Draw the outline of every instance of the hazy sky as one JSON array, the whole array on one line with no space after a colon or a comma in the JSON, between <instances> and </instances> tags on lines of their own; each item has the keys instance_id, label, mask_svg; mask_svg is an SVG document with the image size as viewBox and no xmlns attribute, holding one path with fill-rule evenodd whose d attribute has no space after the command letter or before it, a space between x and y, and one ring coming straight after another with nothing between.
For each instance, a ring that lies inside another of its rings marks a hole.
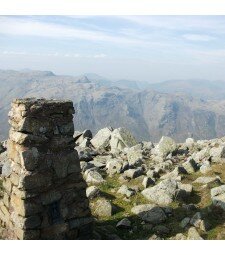
<instances>
[{"instance_id":1,"label":"hazy sky","mask_svg":"<svg viewBox=\"0 0 225 255\"><path fill-rule=\"evenodd\" d=\"M143 80L153 82L174 79L191 79L191 78L216 80L220 79L225 80L225 16L0 16L0 69L22 69L26 68L42 70L50 70L58 74L78 75L91 72L99 74L112 79L117 79L121 78Z\"/></svg>"}]
</instances>

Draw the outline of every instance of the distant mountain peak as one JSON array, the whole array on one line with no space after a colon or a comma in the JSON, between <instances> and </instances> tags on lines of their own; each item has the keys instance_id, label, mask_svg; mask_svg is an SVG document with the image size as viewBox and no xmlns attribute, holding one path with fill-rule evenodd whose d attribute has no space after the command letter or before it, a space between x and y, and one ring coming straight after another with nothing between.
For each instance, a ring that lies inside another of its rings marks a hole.
<instances>
[{"instance_id":1,"label":"distant mountain peak","mask_svg":"<svg viewBox=\"0 0 225 255\"><path fill-rule=\"evenodd\" d=\"M91 81L87 78L88 77L84 75L84 76L79 77L76 82L77 83L90 83Z\"/></svg>"}]
</instances>

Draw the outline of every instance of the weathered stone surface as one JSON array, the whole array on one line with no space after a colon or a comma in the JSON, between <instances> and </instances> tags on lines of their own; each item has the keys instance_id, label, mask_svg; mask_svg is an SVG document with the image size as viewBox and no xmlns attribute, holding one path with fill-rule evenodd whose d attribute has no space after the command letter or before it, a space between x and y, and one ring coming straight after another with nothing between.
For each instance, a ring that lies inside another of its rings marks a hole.
<instances>
[{"instance_id":1,"label":"weathered stone surface","mask_svg":"<svg viewBox=\"0 0 225 255\"><path fill-rule=\"evenodd\" d=\"M125 197L130 197L134 195L135 193L135 191L134 190L130 188L125 185L122 185L117 192L117 193L127 196Z\"/></svg>"},{"instance_id":2,"label":"weathered stone surface","mask_svg":"<svg viewBox=\"0 0 225 255\"><path fill-rule=\"evenodd\" d=\"M101 175L101 174L96 171L88 171L86 179L87 182L90 183L97 184L105 182L105 181Z\"/></svg>"},{"instance_id":3,"label":"weathered stone surface","mask_svg":"<svg viewBox=\"0 0 225 255\"><path fill-rule=\"evenodd\" d=\"M74 130L73 119L72 115L74 112L72 101L64 101L37 99L20 99L14 101L9 115L11 127L7 144L7 156L4 160L3 169L3 179L4 195L0 202L0 213L1 223L4 228L3 235L3 239L73 239L90 238L92 231L92 220L90 212L88 200L85 192L87 185L82 177L78 154L76 150L74 150L75 144L73 136ZM88 136L88 132L84 132L84 136Z\"/></svg>"},{"instance_id":4,"label":"weathered stone surface","mask_svg":"<svg viewBox=\"0 0 225 255\"><path fill-rule=\"evenodd\" d=\"M97 216L108 217L113 215L113 207L111 203L105 199L101 199L97 200L97 201L95 205L95 213Z\"/></svg>"},{"instance_id":5,"label":"weathered stone surface","mask_svg":"<svg viewBox=\"0 0 225 255\"><path fill-rule=\"evenodd\" d=\"M117 223L116 227L120 229L130 229L131 227L131 223L129 219L125 218L121 220Z\"/></svg>"},{"instance_id":6,"label":"weathered stone surface","mask_svg":"<svg viewBox=\"0 0 225 255\"><path fill-rule=\"evenodd\" d=\"M177 186L177 182L174 180L168 179L163 181L162 181L154 187L148 188L142 191L142 195L148 199L149 200L160 205L167 205L171 203L176 193Z\"/></svg>"},{"instance_id":7,"label":"weathered stone surface","mask_svg":"<svg viewBox=\"0 0 225 255\"><path fill-rule=\"evenodd\" d=\"M132 147L130 149L126 150L128 162L130 166L137 166L141 165L142 161L143 161L143 157L142 150L138 149L138 151L136 148Z\"/></svg>"},{"instance_id":8,"label":"weathered stone surface","mask_svg":"<svg viewBox=\"0 0 225 255\"><path fill-rule=\"evenodd\" d=\"M123 175L128 178L129 178L133 179L138 177L142 175L143 174L143 170L140 166L139 168L126 170Z\"/></svg>"},{"instance_id":9,"label":"weathered stone surface","mask_svg":"<svg viewBox=\"0 0 225 255\"><path fill-rule=\"evenodd\" d=\"M147 187L152 186L156 183L155 182L152 178L145 176L147 177L144 177L142 184L144 187L145 188L149 188Z\"/></svg>"},{"instance_id":10,"label":"weathered stone surface","mask_svg":"<svg viewBox=\"0 0 225 255\"><path fill-rule=\"evenodd\" d=\"M217 179L217 177L199 177L192 183L207 184L212 183L216 181Z\"/></svg>"},{"instance_id":11,"label":"weathered stone surface","mask_svg":"<svg viewBox=\"0 0 225 255\"><path fill-rule=\"evenodd\" d=\"M123 161L118 159L112 159L108 161L106 165L107 173L111 176L115 174L116 173L120 173L122 171Z\"/></svg>"},{"instance_id":12,"label":"weathered stone surface","mask_svg":"<svg viewBox=\"0 0 225 255\"><path fill-rule=\"evenodd\" d=\"M212 162L221 162L221 160L225 159L225 146L218 146L220 147L215 147L210 150L210 155Z\"/></svg>"},{"instance_id":13,"label":"weathered stone surface","mask_svg":"<svg viewBox=\"0 0 225 255\"><path fill-rule=\"evenodd\" d=\"M211 171L211 166L209 161L207 160L206 162L205 160L203 164L202 164L200 168L200 172L203 174L205 174Z\"/></svg>"},{"instance_id":14,"label":"weathered stone surface","mask_svg":"<svg viewBox=\"0 0 225 255\"><path fill-rule=\"evenodd\" d=\"M216 187L212 189L211 190L211 197L213 205L219 207L225 211L225 185L221 185L223 186Z\"/></svg>"},{"instance_id":15,"label":"weathered stone surface","mask_svg":"<svg viewBox=\"0 0 225 255\"><path fill-rule=\"evenodd\" d=\"M96 197L100 194L100 190L95 186L91 186L87 188L86 191L87 198L88 198L92 199Z\"/></svg>"},{"instance_id":16,"label":"weathered stone surface","mask_svg":"<svg viewBox=\"0 0 225 255\"><path fill-rule=\"evenodd\" d=\"M167 217L163 210L158 206L154 204L146 204L142 205L138 205L132 208L131 211L133 213L137 215L144 221L154 224L159 224L165 221Z\"/></svg>"},{"instance_id":17,"label":"weathered stone surface","mask_svg":"<svg viewBox=\"0 0 225 255\"><path fill-rule=\"evenodd\" d=\"M111 138L112 128L106 128L99 130L97 134L93 137L91 141L92 145L96 148L105 148L109 147L109 143Z\"/></svg>"},{"instance_id":18,"label":"weathered stone surface","mask_svg":"<svg viewBox=\"0 0 225 255\"><path fill-rule=\"evenodd\" d=\"M133 135L126 129L124 128L119 128L112 131L111 136L110 142L111 152L121 151L122 150L126 147L131 147L137 144L137 142Z\"/></svg>"},{"instance_id":19,"label":"weathered stone surface","mask_svg":"<svg viewBox=\"0 0 225 255\"><path fill-rule=\"evenodd\" d=\"M188 231L188 235L187 239L190 240L203 240L203 239L199 234L195 227L191 227Z\"/></svg>"},{"instance_id":20,"label":"weathered stone surface","mask_svg":"<svg viewBox=\"0 0 225 255\"><path fill-rule=\"evenodd\" d=\"M189 158L183 165L183 166L187 172L191 174L192 173L196 172L198 169L198 167L195 161L193 160L195 159Z\"/></svg>"},{"instance_id":21,"label":"weathered stone surface","mask_svg":"<svg viewBox=\"0 0 225 255\"><path fill-rule=\"evenodd\" d=\"M163 136L155 148L155 152L159 155L165 157L170 153L174 152L177 148L177 145L173 139L169 137Z\"/></svg>"}]
</instances>

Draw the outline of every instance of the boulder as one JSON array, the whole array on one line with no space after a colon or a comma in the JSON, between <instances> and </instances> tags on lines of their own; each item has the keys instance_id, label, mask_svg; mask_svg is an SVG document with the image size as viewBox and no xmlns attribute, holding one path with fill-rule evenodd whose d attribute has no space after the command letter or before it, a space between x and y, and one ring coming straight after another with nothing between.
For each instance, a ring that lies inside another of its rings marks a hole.
<instances>
[{"instance_id":1,"label":"boulder","mask_svg":"<svg viewBox=\"0 0 225 255\"><path fill-rule=\"evenodd\" d=\"M149 200L157 204L162 205L166 205L170 204L173 200L175 196L177 189L177 183L175 180L169 179L168 179L161 181L161 182L153 187L152 187L145 189L142 191L142 195Z\"/></svg>"},{"instance_id":2,"label":"boulder","mask_svg":"<svg viewBox=\"0 0 225 255\"><path fill-rule=\"evenodd\" d=\"M131 147L137 144L137 142L134 136L126 129L122 127L115 129L111 134L111 138L110 142L111 152L121 151L122 150L126 147Z\"/></svg>"},{"instance_id":3,"label":"boulder","mask_svg":"<svg viewBox=\"0 0 225 255\"><path fill-rule=\"evenodd\" d=\"M123 164L123 160L117 159L110 159L107 163L106 165L107 173L111 176L115 174L116 173L121 173L122 171Z\"/></svg>"},{"instance_id":4,"label":"boulder","mask_svg":"<svg viewBox=\"0 0 225 255\"><path fill-rule=\"evenodd\" d=\"M156 154L161 155L159 156L165 157L169 154L175 152L177 148L177 144L176 143L173 139L169 137L163 136L155 148L155 150Z\"/></svg>"},{"instance_id":5,"label":"boulder","mask_svg":"<svg viewBox=\"0 0 225 255\"><path fill-rule=\"evenodd\" d=\"M90 143L91 145L90 141L92 138L92 132L89 130L84 130L81 134L79 131L74 134L74 136L76 144L81 145L79 146L84 147L85 143L87 143L89 147Z\"/></svg>"},{"instance_id":6,"label":"boulder","mask_svg":"<svg viewBox=\"0 0 225 255\"><path fill-rule=\"evenodd\" d=\"M124 195L129 198L130 197L134 195L135 195L135 191L133 189L129 188L125 185L122 185L117 192L118 193Z\"/></svg>"},{"instance_id":7,"label":"boulder","mask_svg":"<svg viewBox=\"0 0 225 255\"><path fill-rule=\"evenodd\" d=\"M193 158L189 158L184 164L183 162L183 166L187 172L187 173L191 173L189 174L196 172L198 170L198 166L194 159Z\"/></svg>"},{"instance_id":8,"label":"boulder","mask_svg":"<svg viewBox=\"0 0 225 255\"><path fill-rule=\"evenodd\" d=\"M178 182L178 187L180 191L178 192L183 192L183 198L185 198L191 195L191 194L193 190L193 186L190 184L185 184Z\"/></svg>"},{"instance_id":9,"label":"boulder","mask_svg":"<svg viewBox=\"0 0 225 255\"><path fill-rule=\"evenodd\" d=\"M124 177L132 179L136 178L142 175L143 173L143 169L140 167L136 169L130 169L125 171L123 175Z\"/></svg>"},{"instance_id":10,"label":"boulder","mask_svg":"<svg viewBox=\"0 0 225 255\"><path fill-rule=\"evenodd\" d=\"M143 161L143 157L142 150L138 149L137 149L134 147L136 146L132 147L127 150L126 149L127 159L130 166L139 166L141 165Z\"/></svg>"},{"instance_id":11,"label":"boulder","mask_svg":"<svg viewBox=\"0 0 225 255\"><path fill-rule=\"evenodd\" d=\"M203 174L205 174L211 171L211 165L209 161L207 160L205 161L204 161L200 168L200 172Z\"/></svg>"},{"instance_id":12,"label":"boulder","mask_svg":"<svg viewBox=\"0 0 225 255\"><path fill-rule=\"evenodd\" d=\"M144 150L148 150L148 151L154 148L154 144L153 143L149 141L150 142L144 141L142 141L142 149Z\"/></svg>"},{"instance_id":13,"label":"boulder","mask_svg":"<svg viewBox=\"0 0 225 255\"><path fill-rule=\"evenodd\" d=\"M142 184L144 187L145 188L149 188L147 187L151 186L155 185L155 181L151 178L147 176L145 177L144 178Z\"/></svg>"},{"instance_id":14,"label":"boulder","mask_svg":"<svg viewBox=\"0 0 225 255\"><path fill-rule=\"evenodd\" d=\"M131 227L131 223L129 219L125 218L121 220L117 223L116 228L123 229L130 229Z\"/></svg>"},{"instance_id":15,"label":"boulder","mask_svg":"<svg viewBox=\"0 0 225 255\"><path fill-rule=\"evenodd\" d=\"M217 180L219 179L216 177L199 177L192 183L207 184L212 183L216 181Z\"/></svg>"},{"instance_id":16,"label":"boulder","mask_svg":"<svg viewBox=\"0 0 225 255\"><path fill-rule=\"evenodd\" d=\"M196 212L192 218L190 220L190 224L197 228L199 228L201 224L202 220L202 216L200 212Z\"/></svg>"},{"instance_id":17,"label":"boulder","mask_svg":"<svg viewBox=\"0 0 225 255\"><path fill-rule=\"evenodd\" d=\"M156 225L154 224L159 224L163 222L168 218L163 210L163 209L158 206L154 204L145 204L141 205L138 205L132 208L131 211L133 213L137 215L144 221Z\"/></svg>"},{"instance_id":18,"label":"boulder","mask_svg":"<svg viewBox=\"0 0 225 255\"><path fill-rule=\"evenodd\" d=\"M192 154L192 158L198 163L202 162L203 161L208 160L210 157L210 148L208 147L203 148L202 150L195 152Z\"/></svg>"},{"instance_id":19,"label":"boulder","mask_svg":"<svg viewBox=\"0 0 225 255\"><path fill-rule=\"evenodd\" d=\"M107 127L105 128L104 128L98 131L96 135L91 139L91 143L94 147L95 148L99 149L100 148L105 149L109 148L109 144L111 137L111 136L113 129L111 127Z\"/></svg>"},{"instance_id":20,"label":"boulder","mask_svg":"<svg viewBox=\"0 0 225 255\"><path fill-rule=\"evenodd\" d=\"M182 228L186 228L190 222L190 218L189 217L185 217L181 222L180 225Z\"/></svg>"},{"instance_id":21,"label":"boulder","mask_svg":"<svg viewBox=\"0 0 225 255\"><path fill-rule=\"evenodd\" d=\"M102 217L109 217L113 215L114 211L113 205L107 200L105 199L98 199L96 203L95 204L95 208L96 208L94 212L95 215Z\"/></svg>"},{"instance_id":22,"label":"boulder","mask_svg":"<svg viewBox=\"0 0 225 255\"><path fill-rule=\"evenodd\" d=\"M188 148L192 148L194 146L195 140L192 138L187 138L185 142L185 144Z\"/></svg>"},{"instance_id":23,"label":"boulder","mask_svg":"<svg viewBox=\"0 0 225 255\"><path fill-rule=\"evenodd\" d=\"M170 233L170 229L163 225L158 225L156 226L152 229L154 233L155 232L156 234L163 235L168 235Z\"/></svg>"},{"instance_id":24,"label":"boulder","mask_svg":"<svg viewBox=\"0 0 225 255\"><path fill-rule=\"evenodd\" d=\"M96 197L100 194L100 190L95 186L91 186L86 189L86 194L87 198L92 199Z\"/></svg>"},{"instance_id":25,"label":"boulder","mask_svg":"<svg viewBox=\"0 0 225 255\"><path fill-rule=\"evenodd\" d=\"M90 170L86 170L88 171L86 179L86 182L95 184L99 184L105 182L105 181L101 175L101 174L96 171L92 171L90 168Z\"/></svg>"},{"instance_id":26,"label":"boulder","mask_svg":"<svg viewBox=\"0 0 225 255\"><path fill-rule=\"evenodd\" d=\"M223 210L225 211L225 185L221 185L221 186L213 188L212 190L211 188L211 197L213 205L219 207Z\"/></svg>"},{"instance_id":27,"label":"boulder","mask_svg":"<svg viewBox=\"0 0 225 255\"><path fill-rule=\"evenodd\" d=\"M188 235L187 239L190 240L203 240L203 239L199 234L195 227L191 227L191 229L190 227L188 231Z\"/></svg>"},{"instance_id":28,"label":"boulder","mask_svg":"<svg viewBox=\"0 0 225 255\"><path fill-rule=\"evenodd\" d=\"M225 159L225 146L218 146L220 147L215 147L211 148L210 153L211 161L215 163L220 162Z\"/></svg>"}]
</instances>

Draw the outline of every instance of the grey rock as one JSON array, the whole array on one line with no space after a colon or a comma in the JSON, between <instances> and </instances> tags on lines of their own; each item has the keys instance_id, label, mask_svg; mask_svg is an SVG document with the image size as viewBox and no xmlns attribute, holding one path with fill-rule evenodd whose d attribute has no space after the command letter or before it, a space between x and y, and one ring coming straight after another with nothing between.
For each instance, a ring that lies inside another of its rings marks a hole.
<instances>
[{"instance_id":1,"label":"grey rock","mask_svg":"<svg viewBox=\"0 0 225 255\"><path fill-rule=\"evenodd\" d=\"M144 177L142 184L144 187L145 188L149 188L147 187L151 186L155 185L155 181L151 178L146 176L147 177Z\"/></svg>"},{"instance_id":2,"label":"grey rock","mask_svg":"<svg viewBox=\"0 0 225 255\"><path fill-rule=\"evenodd\" d=\"M191 229L190 227L188 231L188 235L187 239L190 240L203 240L203 239L199 234L195 227L191 227Z\"/></svg>"},{"instance_id":3,"label":"grey rock","mask_svg":"<svg viewBox=\"0 0 225 255\"><path fill-rule=\"evenodd\" d=\"M98 199L95 205L95 209L96 208L94 212L97 216L104 217L108 217L113 215L114 211L113 205L107 200L105 199Z\"/></svg>"},{"instance_id":4,"label":"grey rock","mask_svg":"<svg viewBox=\"0 0 225 255\"><path fill-rule=\"evenodd\" d=\"M174 240L186 240L187 238L184 234L180 233L176 234L176 236L169 239Z\"/></svg>"},{"instance_id":5,"label":"grey rock","mask_svg":"<svg viewBox=\"0 0 225 255\"><path fill-rule=\"evenodd\" d=\"M183 166L187 172L191 174L192 173L196 172L198 169L198 167L196 163L193 158L189 158L183 165Z\"/></svg>"},{"instance_id":6,"label":"grey rock","mask_svg":"<svg viewBox=\"0 0 225 255\"><path fill-rule=\"evenodd\" d=\"M107 163L106 165L107 173L111 176L115 174L116 173L121 173L123 165L123 161L118 159L110 159Z\"/></svg>"},{"instance_id":7,"label":"grey rock","mask_svg":"<svg viewBox=\"0 0 225 255\"><path fill-rule=\"evenodd\" d=\"M130 166L139 166L141 165L143 161L143 157L142 150L138 149L138 150L135 148L133 147L126 150L128 162Z\"/></svg>"},{"instance_id":8,"label":"grey rock","mask_svg":"<svg viewBox=\"0 0 225 255\"><path fill-rule=\"evenodd\" d=\"M177 144L176 143L173 139L169 137L163 136L155 148L156 155L157 154L161 156L165 157L170 153L174 152L177 148Z\"/></svg>"},{"instance_id":9,"label":"grey rock","mask_svg":"<svg viewBox=\"0 0 225 255\"><path fill-rule=\"evenodd\" d=\"M217 147L213 147L210 151L210 153L211 161L216 163L217 162L221 162L221 159L222 161L225 157L225 146L221 146Z\"/></svg>"},{"instance_id":10,"label":"grey rock","mask_svg":"<svg viewBox=\"0 0 225 255\"><path fill-rule=\"evenodd\" d=\"M166 205L170 204L173 200L176 193L177 186L177 182L175 180L167 179L162 181L161 182L153 187L149 188L146 189L142 191L143 196L149 200L156 203L160 205Z\"/></svg>"},{"instance_id":11,"label":"grey rock","mask_svg":"<svg viewBox=\"0 0 225 255\"><path fill-rule=\"evenodd\" d=\"M102 148L104 149L109 147L109 143L111 138L112 130L113 132L112 128L111 128L105 127L107 128L100 129L97 133L92 139L91 141L92 145L96 148Z\"/></svg>"},{"instance_id":12,"label":"grey rock","mask_svg":"<svg viewBox=\"0 0 225 255\"><path fill-rule=\"evenodd\" d=\"M142 175L143 174L143 170L140 166L139 168L126 170L123 175L125 175L123 176L131 179L132 179L136 178Z\"/></svg>"},{"instance_id":13,"label":"grey rock","mask_svg":"<svg viewBox=\"0 0 225 255\"><path fill-rule=\"evenodd\" d=\"M165 221L167 217L166 216L165 212L158 206L154 204L145 204L141 205L138 205L132 208L131 211L133 213L139 216L143 221L148 222L152 224L159 224Z\"/></svg>"},{"instance_id":14,"label":"grey rock","mask_svg":"<svg viewBox=\"0 0 225 255\"><path fill-rule=\"evenodd\" d=\"M181 222L180 225L182 228L186 228L190 222L190 218L189 217L185 217Z\"/></svg>"},{"instance_id":15,"label":"grey rock","mask_svg":"<svg viewBox=\"0 0 225 255\"><path fill-rule=\"evenodd\" d=\"M111 138L110 142L111 152L121 151L122 150L126 147L131 147L137 144L137 142L134 136L126 129L122 127L122 128L115 129L111 134Z\"/></svg>"},{"instance_id":16,"label":"grey rock","mask_svg":"<svg viewBox=\"0 0 225 255\"><path fill-rule=\"evenodd\" d=\"M87 198L92 199L96 197L100 194L100 190L95 186L91 186L86 189L86 194Z\"/></svg>"},{"instance_id":17,"label":"grey rock","mask_svg":"<svg viewBox=\"0 0 225 255\"><path fill-rule=\"evenodd\" d=\"M157 234L162 235L166 235L170 233L170 229L163 225L159 225L155 226L152 230Z\"/></svg>"},{"instance_id":18,"label":"grey rock","mask_svg":"<svg viewBox=\"0 0 225 255\"><path fill-rule=\"evenodd\" d=\"M200 172L203 174L205 174L211 171L211 165L209 161L207 160L205 161L204 161L200 168Z\"/></svg>"},{"instance_id":19,"label":"grey rock","mask_svg":"<svg viewBox=\"0 0 225 255\"><path fill-rule=\"evenodd\" d=\"M127 218L125 218L121 220L117 223L116 227L120 229L130 229L131 227L131 223L129 219Z\"/></svg>"},{"instance_id":20,"label":"grey rock","mask_svg":"<svg viewBox=\"0 0 225 255\"><path fill-rule=\"evenodd\" d=\"M217 179L217 177L199 177L192 183L207 184L212 183L216 181Z\"/></svg>"},{"instance_id":21,"label":"grey rock","mask_svg":"<svg viewBox=\"0 0 225 255\"><path fill-rule=\"evenodd\" d=\"M117 192L118 193L124 195L129 198L130 197L134 195L135 195L135 191L133 189L129 188L125 185L122 185Z\"/></svg>"},{"instance_id":22,"label":"grey rock","mask_svg":"<svg viewBox=\"0 0 225 255\"><path fill-rule=\"evenodd\" d=\"M96 171L89 171L87 174L86 180L88 183L99 184L105 182L105 181L101 175L101 174Z\"/></svg>"},{"instance_id":23,"label":"grey rock","mask_svg":"<svg viewBox=\"0 0 225 255\"><path fill-rule=\"evenodd\" d=\"M196 212L192 218L191 217L190 224L197 228L201 227L200 226L200 224L202 220L202 216L200 212Z\"/></svg>"},{"instance_id":24,"label":"grey rock","mask_svg":"<svg viewBox=\"0 0 225 255\"><path fill-rule=\"evenodd\" d=\"M12 164L11 160L7 160L7 162L6 160L2 167L2 171L1 175L4 177L9 177L12 171Z\"/></svg>"}]
</instances>

